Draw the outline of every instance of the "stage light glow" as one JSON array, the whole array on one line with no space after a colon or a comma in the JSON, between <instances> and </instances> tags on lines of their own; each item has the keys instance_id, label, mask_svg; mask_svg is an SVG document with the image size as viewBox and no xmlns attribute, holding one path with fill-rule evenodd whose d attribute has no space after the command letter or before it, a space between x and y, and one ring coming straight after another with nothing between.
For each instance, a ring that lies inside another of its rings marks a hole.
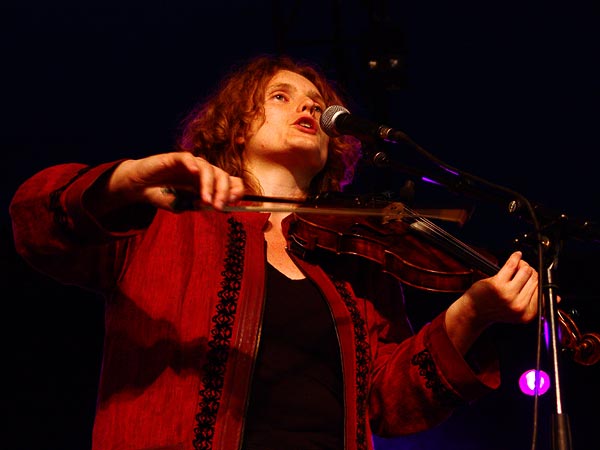
<instances>
[{"instance_id":1,"label":"stage light glow","mask_svg":"<svg viewBox=\"0 0 600 450\"><path fill-rule=\"evenodd\" d=\"M519 379L519 386L521 390L524 394L532 396L535 395L536 379L536 372L533 368L523 373ZM550 378L548 374L542 370L543 371L539 371L538 384L538 395L542 395L547 392L550 387Z\"/></svg>"}]
</instances>

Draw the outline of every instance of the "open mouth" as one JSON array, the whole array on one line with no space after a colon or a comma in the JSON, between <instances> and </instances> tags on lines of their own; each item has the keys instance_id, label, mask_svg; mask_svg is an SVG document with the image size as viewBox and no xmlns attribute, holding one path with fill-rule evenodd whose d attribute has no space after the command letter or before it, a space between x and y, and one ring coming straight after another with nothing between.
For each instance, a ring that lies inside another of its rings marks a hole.
<instances>
[{"instance_id":1,"label":"open mouth","mask_svg":"<svg viewBox=\"0 0 600 450\"><path fill-rule=\"evenodd\" d=\"M307 130L316 131L317 127L316 121L313 119L309 117L303 117L299 119L293 124L297 125L302 128Z\"/></svg>"}]
</instances>

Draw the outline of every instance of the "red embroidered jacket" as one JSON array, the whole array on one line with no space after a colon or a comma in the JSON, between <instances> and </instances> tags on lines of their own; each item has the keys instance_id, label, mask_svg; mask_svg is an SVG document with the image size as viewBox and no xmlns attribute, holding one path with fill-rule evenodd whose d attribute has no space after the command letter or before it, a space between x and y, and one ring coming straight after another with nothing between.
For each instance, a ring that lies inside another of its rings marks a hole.
<instances>
[{"instance_id":1,"label":"red embroidered jacket","mask_svg":"<svg viewBox=\"0 0 600 450\"><path fill-rule=\"evenodd\" d=\"M93 437L93 450L187 450L198 449L231 450L239 448L253 360L257 350L265 291L265 247L263 228L269 214L252 212L227 213L208 211L175 214L136 206L120 212L120 217L108 230L83 208L82 196L93 182L112 169L115 163L92 167L69 163L45 169L25 182L17 191L10 206L16 249L35 268L57 280L101 293L105 298L105 343ZM372 432L387 437L422 431L444 420L458 406L482 396L499 385L498 365L494 357L479 361L477 374L454 348L445 331L443 313L414 334L405 315L401 289L390 298L361 298L349 280L329 277L319 265L294 257L301 270L317 283L329 303L337 328L343 365L345 414L345 450L372 450Z\"/></svg>"}]
</instances>

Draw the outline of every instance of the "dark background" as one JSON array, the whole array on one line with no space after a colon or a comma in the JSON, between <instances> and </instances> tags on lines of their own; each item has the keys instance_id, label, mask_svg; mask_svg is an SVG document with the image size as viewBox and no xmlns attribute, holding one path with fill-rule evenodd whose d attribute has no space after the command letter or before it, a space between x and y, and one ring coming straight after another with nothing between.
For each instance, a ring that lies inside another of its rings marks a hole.
<instances>
[{"instance_id":1,"label":"dark background","mask_svg":"<svg viewBox=\"0 0 600 450\"><path fill-rule=\"evenodd\" d=\"M554 249L560 247L556 276L565 311L573 313L582 334L600 332L600 296L597 291L598 257L597 227L599 196L597 168L600 79L598 64L600 6L593 0L563 2L519 1L489 2L333 1L110 2L40 1L4 2L0 9L2 115L0 141L3 166L2 186L1 259L4 289L2 339L3 383L1 449L86 450L89 444L102 344L102 300L73 287L62 286L30 269L14 252L7 206L18 185L35 172L51 164L76 161L92 164L124 157L139 157L171 149L178 122L197 100L209 92L229 66L253 54L283 52L317 62L348 91L353 113L404 131L423 148L446 163L515 192L548 209L541 221ZM435 429L417 436L376 441L377 449L530 449L533 401L518 392L515 382L523 369L535 366L535 326L497 328L504 380L502 388ZM503 259L532 228L526 213L510 216L504 196L500 202L459 190L453 185L433 188L416 182L414 197L417 203L447 202L469 206L472 218L456 233ZM566 351L559 355L562 408L572 427L573 449L597 449L600 393L598 365L585 366L573 362ZM371 166L365 161L355 184L365 192L396 191L414 174ZM550 448L550 424L557 407L552 392L540 398L539 449ZM417 292L408 300L416 325L434 314L446 298L423 298ZM391 144L383 148L400 164L417 167L411 149ZM581 221L590 221L592 233L583 231ZM561 226L552 225L561 213L566 216ZM368 61L378 61L377 70L369 69ZM551 368L546 353L541 362Z\"/></svg>"}]
</instances>

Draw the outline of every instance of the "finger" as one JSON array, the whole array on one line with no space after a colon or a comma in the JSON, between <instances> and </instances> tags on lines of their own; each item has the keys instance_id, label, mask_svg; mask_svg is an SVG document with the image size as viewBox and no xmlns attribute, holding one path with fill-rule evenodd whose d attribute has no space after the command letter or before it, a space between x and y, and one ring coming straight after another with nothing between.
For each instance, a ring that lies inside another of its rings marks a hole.
<instances>
[{"instance_id":1,"label":"finger","mask_svg":"<svg viewBox=\"0 0 600 450\"><path fill-rule=\"evenodd\" d=\"M537 276L532 276L528 281L521 292L521 295L523 295L527 302L524 318L527 321L532 318L537 314L538 308L538 285Z\"/></svg>"},{"instance_id":2,"label":"finger","mask_svg":"<svg viewBox=\"0 0 600 450\"><path fill-rule=\"evenodd\" d=\"M522 255L522 251L514 251L500 269L496 275L497 279L502 282L508 282L513 279L518 270Z\"/></svg>"},{"instance_id":3,"label":"finger","mask_svg":"<svg viewBox=\"0 0 600 450\"><path fill-rule=\"evenodd\" d=\"M520 291L521 294L527 297L532 297L536 294L539 284L538 276L537 272L530 268L531 270L528 277L525 281Z\"/></svg>"},{"instance_id":4,"label":"finger","mask_svg":"<svg viewBox=\"0 0 600 450\"><path fill-rule=\"evenodd\" d=\"M188 152L173 152L169 155L172 155L174 164L185 168L187 173L193 174L197 174L199 171L199 158Z\"/></svg>"},{"instance_id":5,"label":"finger","mask_svg":"<svg viewBox=\"0 0 600 450\"><path fill-rule=\"evenodd\" d=\"M527 282L533 279L537 282L537 273L526 261L520 260L517 266L517 270L514 275L510 283L517 288L515 289L521 290L525 286Z\"/></svg>"},{"instance_id":6,"label":"finger","mask_svg":"<svg viewBox=\"0 0 600 450\"><path fill-rule=\"evenodd\" d=\"M161 155L163 158L156 161L157 164L166 182L175 186L181 189L192 191L197 189L197 180L200 168L196 157L188 152L172 152L165 155Z\"/></svg>"},{"instance_id":7,"label":"finger","mask_svg":"<svg viewBox=\"0 0 600 450\"><path fill-rule=\"evenodd\" d=\"M211 165L207 162L201 158L197 158L198 160L200 195L201 198L204 203L212 205L214 197L215 189L215 167Z\"/></svg>"},{"instance_id":8,"label":"finger","mask_svg":"<svg viewBox=\"0 0 600 450\"><path fill-rule=\"evenodd\" d=\"M213 198L214 196L213 207L221 211L230 198L230 176L225 172L218 169L214 171L214 187L213 185L214 193Z\"/></svg>"},{"instance_id":9,"label":"finger","mask_svg":"<svg viewBox=\"0 0 600 450\"><path fill-rule=\"evenodd\" d=\"M245 193L245 186L242 179L238 177L230 177L230 191L229 202L234 202L242 198Z\"/></svg>"}]
</instances>

